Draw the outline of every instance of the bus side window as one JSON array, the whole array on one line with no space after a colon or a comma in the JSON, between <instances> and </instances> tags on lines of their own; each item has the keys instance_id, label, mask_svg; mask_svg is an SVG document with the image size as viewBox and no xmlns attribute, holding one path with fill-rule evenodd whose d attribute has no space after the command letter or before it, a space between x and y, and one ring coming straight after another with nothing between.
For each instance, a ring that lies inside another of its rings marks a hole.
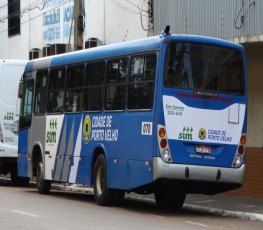
<instances>
[{"instance_id":1,"label":"bus side window","mask_svg":"<svg viewBox=\"0 0 263 230\"><path fill-rule=\"evenodd\" d=\"M99 61L101 62L98 62L87 64L86 69L85 83L84 100L84 110L87 111L92 111L97 112L102 110L103 105L102 100L103 102L103 91L105 84L105 62L103 61Z\"/></svg>"},{"instance_id":2,"label":"bus side window","mask_svg":"<svg viewBox=\"0 0 263 230\"><path fill-rule=\"evenodd\" d=\"M83 96L83 86L84 80L85 68L84 63L83 65L75 66L70 66L68 69L67 73L66 86L65 105L65 112L79 112L82 110Z\"/></svg>"},{"instance_id":3,"label":"bus side window","mask_svg":"<svg viewBox=\"0 0 263 230\"><path fill-rule=\"evenodd\" d=\"M34 80L32 79L30 80L26 80L24 83L23 96L21 108L21 116L19 122L19 129L27 128L30 127L31 123L32 116L33 98L33 94ZM26 73L27 75L31 75L33 73Z\"/></svg>"},{"instance_id":4,"label":"bus side window","mask_svg":"<svg viewBox=\"0 0 263 230\"><path fill-rule=\"evenodd\" d=\"M51 69L50 72L49 82L48 101L47 112L50 113L59 113L63 111L64 92L65 78L65 70L61 68L62 69Z\"/></svg>"},{"instance_id":5,"label":"bus side window","mask_svg":"<svg viewBox=\"0 0 263 230\"><path fill-rule=\"evenodd\" d=\"M126 81L128 74L128 58L119 58L121 59L110 60L108 63L107 75L106 80L106 86L105 105L105 109L108 110L124 110L125 106L126 98Z\"/></svg>"},{"instance_id":6,"label":"bus side window","mask_svg":"<svg viewBox=\"0 0 263 230\"><path fill-rule=\"evenodd\" d=\"M47 82L48 70L39 70L37 73L36 78L35 97L34 103L35 101L34 110L35 114L41 114L45 113L46 105L46 97Z\"/></svg>"},{"instance_id":7,"label":"bus side window","mask_svg":"<svg viewBox=\"0 0 263 230\"><path fill-rule=\"evenodd\" d=\"M154 88L155 75L156 65L156 57L153 53L149 55L142 55L133 57L131 61L131 71L129 79L128 88L128 109L133 110L147 109L151 109L153 104Z\"/></svg>"}]
</instances>

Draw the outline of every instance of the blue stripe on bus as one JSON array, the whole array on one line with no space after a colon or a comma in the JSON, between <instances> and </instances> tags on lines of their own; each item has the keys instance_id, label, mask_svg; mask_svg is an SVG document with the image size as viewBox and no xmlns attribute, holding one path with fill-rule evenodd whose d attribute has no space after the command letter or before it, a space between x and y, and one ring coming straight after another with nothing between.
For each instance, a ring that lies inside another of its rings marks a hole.
<instances>
[{"instance_id":1,"label":"blue stripe on bus","mask_svg":"<svg viewBox=\"0 0 263 230\"><path fill-rule=\"evenodd\" d=\"M23 129L25 130L20 131L18 145L18 175L24 177L28 177L28 154L27 156L28 148L28 129Z\"/></svg>"}]
</instances>

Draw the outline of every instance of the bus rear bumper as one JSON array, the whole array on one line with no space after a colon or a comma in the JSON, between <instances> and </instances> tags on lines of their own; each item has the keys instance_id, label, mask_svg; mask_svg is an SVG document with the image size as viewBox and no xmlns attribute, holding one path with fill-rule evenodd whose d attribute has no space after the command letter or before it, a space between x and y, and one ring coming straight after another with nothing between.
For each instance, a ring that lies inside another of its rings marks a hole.
<instances>
[{"instance_id":1,"label":"bus rear bumper","mask_svg":"<svg viewBox=\"0 0 263 230\"><path fill-rule=\"evenodd\" d=\"M175 164L171 164L165 163L162 159L158 157L154 157L153 162L153 177L154 181L159 179L178 180L197 181L217 183L237 184L242 185L244 180L245 164L244 164L239 168L225 168L221 167L199 166L195 165Z\"/></svg>"}]
</instances>

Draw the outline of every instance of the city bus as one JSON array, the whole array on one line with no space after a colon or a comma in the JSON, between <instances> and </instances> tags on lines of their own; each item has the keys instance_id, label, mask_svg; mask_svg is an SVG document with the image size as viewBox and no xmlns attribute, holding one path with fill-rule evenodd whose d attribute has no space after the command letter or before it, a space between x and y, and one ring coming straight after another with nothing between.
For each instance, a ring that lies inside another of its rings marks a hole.
<instances>
[{"instance_id":1,"label":"city bus","mask_svg":"<svg viewBox=\"0 0 263 230\"><path fill-rule=\"evenodd\" d=\"M18 144L18 129L17 131L19 117L17 116L16 109L17 97L17 93L19 82L23 74L27 60L19 60L11 59L3 60L3 58L0 62L0 175L10 175L12 184L26 183L29 182L28 178L21 178L17 177L17 166Z\"/></svg>"},{"instance_id":2,"label":"city bus","mask_svg":"<svg viewBox=\"0 0 263 230\"><path fill-rule=\"evenodd\" d=\"M241 187L243 183L245 165L247 89L246 76L246 59L244 49L241 45L210 37L187 35L173 35L167 34L116 44L112 44L65 54L32 60L27 63L19 89L19 96L21 100L19 126L18 175L24 177L36 177L36 182L39 193L46 194L50 192L52 182L84 185L93 187L95 200L98 205L114 205L122 201L126 192L136 192L142 194L154 194L157 205L161 208L178 209L182 207L187 193L214 194Z\"/></svg>"}]
</instances>

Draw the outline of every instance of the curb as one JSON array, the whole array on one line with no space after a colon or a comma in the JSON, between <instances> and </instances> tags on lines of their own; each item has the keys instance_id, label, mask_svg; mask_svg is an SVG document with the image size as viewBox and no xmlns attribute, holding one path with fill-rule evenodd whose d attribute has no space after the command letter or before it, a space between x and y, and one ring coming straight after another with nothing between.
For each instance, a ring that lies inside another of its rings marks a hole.
<instances>
[{"instance_id":1,"label":"curb","mask_svg":"<svg viewBox=\"0 0 263 230\"><path fill-rule=\"evenodd\" d=\"M214 215L218 215L226 217L237 218L247 220L255 221L259 221L263 222L263 214L244 212L232 211L221 209L208 207L195 205L189 204L184 204L184 206L183 207L188 210L194 211L198 211L202 213L205 213Z\"/></svg>"},{"instance_id":2,"label":"curb","mask_svg":"<svg viewBox=\"0 0 263 230\"><path fill-rule=\"evenodd\" d=\"M194 205L185 203L183 206L183 209L191 211L197 211L205 214L209 214L221 216L225 217L236 218L253 221L259 221L263 222L263 214L245 212L233 211L215 208L208 207L204 206ZM58 190L72 192L78 192L88 194L93 194L93 189L91 188L83 187L79 187L75 185L64 186L58 185L52 185L52 188ZM142 200L148 202L155 202L153 198L145 197L139 196L141 197L131 198L133 199Z\"/></svg>"}]
</instances>

